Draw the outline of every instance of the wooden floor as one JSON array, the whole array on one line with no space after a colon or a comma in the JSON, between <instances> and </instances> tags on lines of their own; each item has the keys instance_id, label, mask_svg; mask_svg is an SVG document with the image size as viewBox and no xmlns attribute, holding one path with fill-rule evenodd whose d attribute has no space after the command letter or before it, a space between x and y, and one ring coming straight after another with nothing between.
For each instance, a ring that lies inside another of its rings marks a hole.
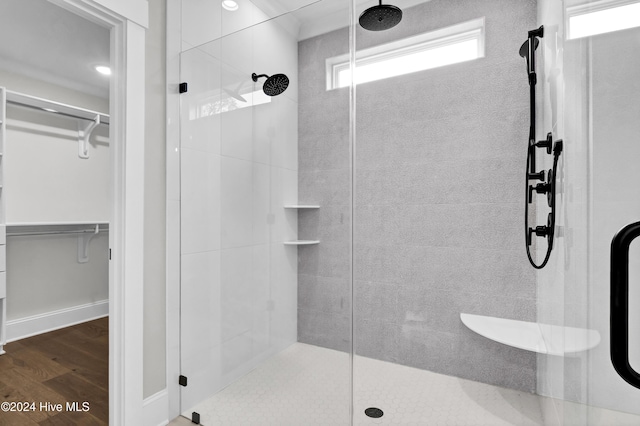
<instances>
[{"instance_id":1,"label":"wooden floor","mask_svg":"<svg viewBox=\"0 0 640 426\"><path fill-rule=\"evenodd\" d=\"M108 425L108 317L10 343L5 345L6 355L0 355L0 402L20 402L35 403L35 411L21 412L0 412L0 425ZM81 411L83 402L88 402L89 406L88 412L67 410L67 403L78 402ZM40 407L40 403L62 404L62 412Z\"/></svg>"}]
</instances>

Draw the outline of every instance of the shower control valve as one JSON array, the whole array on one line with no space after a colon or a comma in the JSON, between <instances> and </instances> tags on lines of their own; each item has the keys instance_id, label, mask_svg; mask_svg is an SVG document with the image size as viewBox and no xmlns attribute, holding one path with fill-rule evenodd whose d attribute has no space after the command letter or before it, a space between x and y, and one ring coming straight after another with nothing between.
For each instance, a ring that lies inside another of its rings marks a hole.
<instances>
[{"instance_id":1,"label":"shower control valve","mask_svg":"<svg viewBox=\"0 0 640 426\"><path fill-rule=\"evenodd\" d=\"M539 141L533 144L533 146L540 148L546 148L547 155L552 153L553 136L552 138L552 132L549 132L546 139L544 140Z\"/></svg>"},{"instance_id":2,"label":"shower control valve","mask_svg":"<svg viewBox=\"0 0 640 426\"><path fill-rule=\"evenodd\" d=\"M547 193L551 191L551 184L549 183L540 183L534 186L529 184L528 193L528 202L532 204L533 198L533 191L535 191L539 194L543 194Z\"/></svg>"},{"instance_id":3,"label":"shower control valve","mask_svg":"<svg viewBox=\"0 0 640 426\"><path fill-rule=\"evenodd\" d=\"M527 245L530 246L532 242L532 234L536 233L536 236L541 237L548 237L551 233L551 227L543 225L544 226L537 226L535 229L530 227L528 228L527 237Z\"/></svg>"},{"instance_id":4,"label":"shower control valve","mask_svg":"<svg viewBox=\"0 0 640 426\"><path fill-rule=\"evenodd\" d=\"M537 180L544 181L545 179L545 172L543 169L542 171L535 173L528 173L528 175L527 175L529 180Z\"/></svg>"}]
</instances>

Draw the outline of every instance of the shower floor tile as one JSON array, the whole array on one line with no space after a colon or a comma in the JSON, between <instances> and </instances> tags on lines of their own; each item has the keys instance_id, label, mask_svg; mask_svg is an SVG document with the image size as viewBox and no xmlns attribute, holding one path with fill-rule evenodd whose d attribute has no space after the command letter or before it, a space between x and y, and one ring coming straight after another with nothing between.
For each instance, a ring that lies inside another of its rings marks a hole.
<instances>
[{"instance_id":1,"label":"shower floor tile","mask_svg":"<svg viewBox=\"0 0 640 426\"><path fill-rule=\"evenodd\" d=\"M560 404L569 418L574 419L570 424L588 424L596 426L627 426L640 424L640 416L553 399L377 360L356 356L354 360L354 425L388 425L447 426L558 425L564 422L543 420L542 404ZM309 425L350 426L350 360L348 354L307 344L295 343L221 391L182 415L189 419L193 410L201 414L201 425L248 426L305 426ZM376 419L365 416L364 409L374 407L384 410L384 416ZM590 421L575 421L586 413ZM175 421L169 425L179 424Z\"/></svg>"},{"instance_id":2,"label":"shower floor tile","mask_svg":"<svg viewBox=\"0 0 640 426\"><path fill-rule=\"evenodd\" d=\"M526 425L544 425L538 396L395 364L357 356L354 359L354 397L354 425L386 424L417 425L467 425L471 426ZM296 343L273 357L242 378L183 415L190 417L192 411L200 412L202 425L274 425L283 426L322 425L349 425L350 382L349 377L349 356L345 353L306 344ZM384 416L376 419L365 416L364 409L375 406L383 410Z\"/></svg>"}]
</instances>

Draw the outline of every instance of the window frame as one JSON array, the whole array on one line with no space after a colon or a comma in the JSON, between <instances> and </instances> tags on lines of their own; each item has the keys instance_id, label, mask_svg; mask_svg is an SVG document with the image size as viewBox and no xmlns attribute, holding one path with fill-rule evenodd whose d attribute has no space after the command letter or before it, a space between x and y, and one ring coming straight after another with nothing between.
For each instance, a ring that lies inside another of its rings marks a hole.
<instances>
[{"instance_id":1,"label":"window frame","mask_svg":"<svg viewBox=\"0 0 640 426\"><path fill-rule=\"evenodd\" d=\"M572 37L571 32L571 19L580 16L607 10L614 9L625 6L640 3L640 0L602 0L594 2L588 2L581 4L566 7L565 20L566 40L576 40L609 33L639 27L622 28L617 30L598 33L576 37Z\"/></svg>"},{"instance_id":2,"label":"window frame","mask_svg":"<svg viewBox=\"0 0 640 426\"><path fill-rule=\"evenodd\" d=\"M476 59L483 58L485 54L485 17L475 19L436 30L427 32L369 48L356 51L356 67L366 65L378 63L408 55L457 44L471 40L477 40L477 46L478 50ZM340 88L339 73L351 68L349 54L345 54L326 59L326 91ZM420 71L439 67L440 66L424 68ZM399 73L395 75L403 75L407 73Z\"/></svg>"}]
</instances>

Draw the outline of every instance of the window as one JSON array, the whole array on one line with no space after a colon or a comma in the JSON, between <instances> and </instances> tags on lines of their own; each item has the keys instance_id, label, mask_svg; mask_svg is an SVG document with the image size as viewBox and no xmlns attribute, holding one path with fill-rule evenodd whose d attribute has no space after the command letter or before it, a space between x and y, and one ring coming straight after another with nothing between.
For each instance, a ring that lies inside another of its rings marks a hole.
<instances>
[{"instance_id":1,"label":"window","mask_svg":"<svg viewBox=\"0 0 640 426\"><path fill-rule=\"evenodd\" d=\"M600 1L567 8L567 29L568 39L576 39L640 26L640 1L636 0L604 0Z\"/></svg>"},{"instance_id":2,"label":"window","mask_svg":"<svg viewBox=\"0 0 640 426\"><path fill-rule=\"evenodd\" d=\"M357 52L355 75L355 84L359 84L391 77L415 72L484 57L484 17L475 20L374 47ZM351 82L351 71L349 61L349 54L327 59L326 63L327 79L327 90L349 86Z\"/></svg>"}]
</instances>

